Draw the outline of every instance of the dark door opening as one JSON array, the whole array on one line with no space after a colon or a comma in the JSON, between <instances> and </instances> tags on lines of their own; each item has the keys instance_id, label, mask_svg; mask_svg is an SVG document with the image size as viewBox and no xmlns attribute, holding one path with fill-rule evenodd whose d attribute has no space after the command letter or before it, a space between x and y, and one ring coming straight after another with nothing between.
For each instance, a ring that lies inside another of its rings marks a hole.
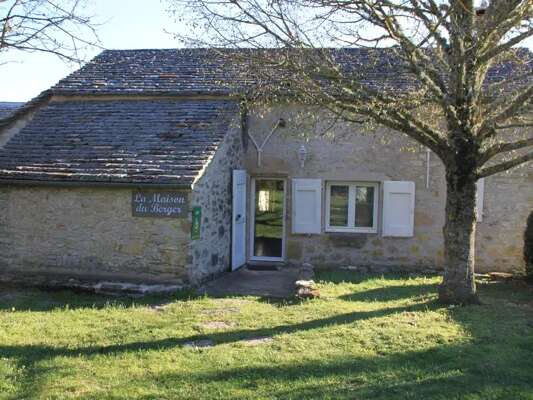
<instances>
[{"instance_id":1,"label":"dark door opening","mask_svg":"<svg viewBox=\"0 0 533 400\"><path fill-rule=\"evenodd\" d=\"M254 213L253 236L253 259L262 260L279 260L283 259L284 218L285 200L285 181L280 179L270 179L256 178L254 188Z\"/></svg>"}]
</instances>

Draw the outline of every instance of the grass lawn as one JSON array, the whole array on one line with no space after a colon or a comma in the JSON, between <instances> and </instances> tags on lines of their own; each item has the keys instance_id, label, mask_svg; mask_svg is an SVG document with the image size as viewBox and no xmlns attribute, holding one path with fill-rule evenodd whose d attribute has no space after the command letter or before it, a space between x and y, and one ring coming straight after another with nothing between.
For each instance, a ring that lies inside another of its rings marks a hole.
<instances>
[{"instance_id":1,"label":"grass lawn","mask_svg":"<svg viewBox=\"0 0 533 400\"><path fill-rule=\"evenodd\" d=\"M67 292L53 292L2 290L0 294L0 399L312 399L533 399L533 290L518 283L481 284L479 288L484 306L444 308L435 303L437 277L368 277L358 280L355 274L322 272L319 276L322 298L298 303L275 303L256 298L189 298L183 294L174 298L155 298L136 300L110 299ZM210 339L215 346L203 348L185 346L187 342Z\"/></svg>"}]
</instances>

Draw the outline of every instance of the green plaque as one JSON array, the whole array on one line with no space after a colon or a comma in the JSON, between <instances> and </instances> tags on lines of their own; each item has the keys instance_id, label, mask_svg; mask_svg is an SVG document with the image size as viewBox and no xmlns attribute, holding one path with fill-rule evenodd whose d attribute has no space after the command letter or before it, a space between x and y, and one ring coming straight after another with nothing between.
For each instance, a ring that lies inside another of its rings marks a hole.
<instances>
[{"instance_id":1,"label":"green plaque","mask_svg":"<svg viewBox=\"0 0 533 400\"><path fill-rule=\"evenodd\" d=\"M192 221L191 234L191 238L192 240L199 239L200 237L201 223L201 208L200 206L196 206L192 208Z\"/></svg>"}]
</instances>

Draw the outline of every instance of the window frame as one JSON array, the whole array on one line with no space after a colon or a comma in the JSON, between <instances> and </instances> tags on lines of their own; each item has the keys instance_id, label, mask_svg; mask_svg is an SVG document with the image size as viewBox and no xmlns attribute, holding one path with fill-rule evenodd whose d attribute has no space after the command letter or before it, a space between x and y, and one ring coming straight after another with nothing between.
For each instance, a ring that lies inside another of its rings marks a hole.
<instances>
[{"instance_id":1,"label":"window frame","mask_svg":"<svg viewBox=\"0 0 533 400\"><path fill-rule=\"evenodd\" d=\"M379 186L379 182L349 181L326 181L325 218L325 231L328 232L366 233L378 233ZM356 204L355 199L357 187L370 187L374 188L373 221L373 227L355 227L355 214ZM330 224L331 186L348 186L348 226L344 227L338 226L331 226Z\"/></svg>"}]
</instances>

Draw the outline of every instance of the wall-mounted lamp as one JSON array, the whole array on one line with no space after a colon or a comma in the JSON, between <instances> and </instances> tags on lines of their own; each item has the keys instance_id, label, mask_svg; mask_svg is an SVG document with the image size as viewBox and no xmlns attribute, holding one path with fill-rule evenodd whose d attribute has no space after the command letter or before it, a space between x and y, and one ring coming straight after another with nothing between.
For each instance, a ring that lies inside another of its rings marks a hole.
<instances>
[{"instance_id":1,"label":"wall-mounted lamp","mask_svg":"<svg viewBox=\"0 0 533 400\"><path fill-rule=\"evenodd\" d=\"M306 145L301 145L298 151L298 157L301 169L302 168L304 168L306 160L307 160L308 156L308 152L305 146Z\"/></svg>"}]
</instances>

